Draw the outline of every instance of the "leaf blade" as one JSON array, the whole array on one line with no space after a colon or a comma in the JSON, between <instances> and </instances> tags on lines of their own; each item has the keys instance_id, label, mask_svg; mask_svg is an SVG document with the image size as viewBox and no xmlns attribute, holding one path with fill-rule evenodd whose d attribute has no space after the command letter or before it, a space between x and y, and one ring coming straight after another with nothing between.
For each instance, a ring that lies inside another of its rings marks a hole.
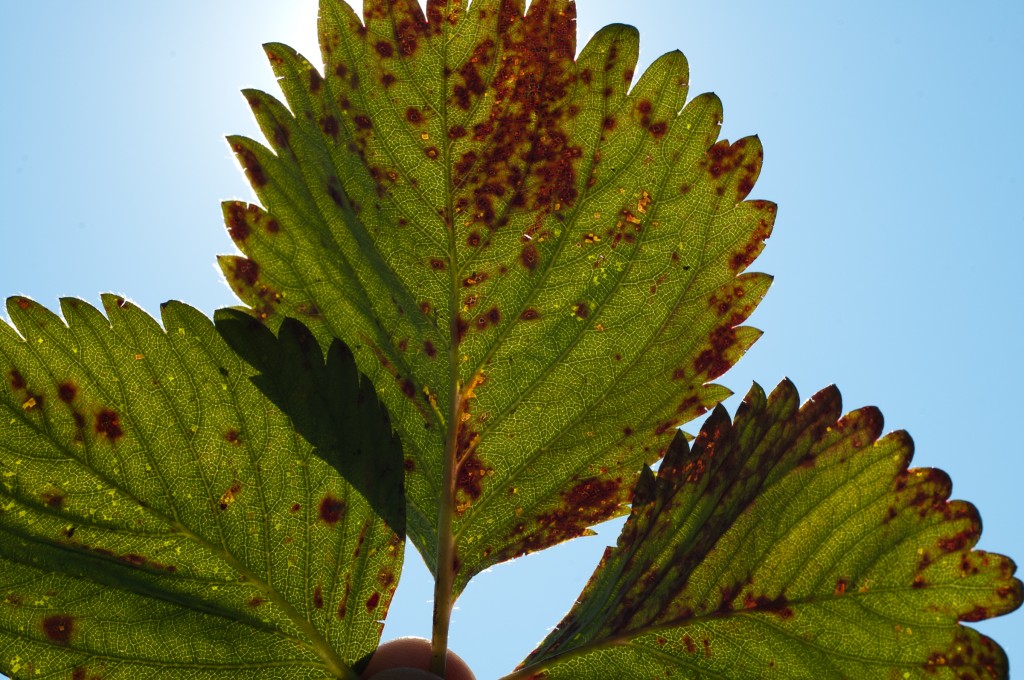
<instances>
[{"instance_id":1,"label":"leaf blade","mask_svg":"<svg viewBox=\"0 0 1024 680\"><path fill-rule=\"evenodd\" d=\"M261 209L230 204L226 222L246 260L224 259L221 264L236 293L273 327L286 315L304 318L325 348L335 336L352 346L359 365L379 389L415 465L407 479L410 536L434 571L438 549L438 501L453 504L459 568L455 591L488 565L583 534L592 523L621 514L640 465L656 460L678 426L729 394L711 382L736 361L760 333L743 326L771 279L743 273L770 234L776 207L767 201L744 202L760 170L761 150L756 138L717 144L721 104L710 94L686 101L688 73L683 55L674 52L656 61L630 91L639 46L635 29L618 25L601 30L575 58L575 3L553 0L532 3L478 2L469 8L432 6L425 19L413 2L367 2L362 23L345 3L325 0L319 16L324 73L283 45L267 46L291 114L262 94L246 93L275 155L248 140L230 140L276 230L268 230L235 215L263 214ZM451 499L443 459L456 456L455 493ZM586 366L610 364L617 368L587 372ZM645 381L657 398L643 398ZM314 246L331 256L313 258Z\"/></svg>"},{"instance_id":2,"label":"leaf blade","mask_svg":"<svg viewBox=\"0 0 1024 680\"><path fill-rule=\"evenodd\" d=\"M349 667L375 648L380 632L379 616L390 600L401 559L401 543L375 516L365 500L313 455L309 444L296 436L289 421L248 382L251 374L199 312L175 302L164 306L165 330L146 314L120 298L104 297L106 315L76 299L61 301L65 321L25 298L11 299L9 309L15 328L0 323L0 366L6 379L0 395L5 418L0 454L3 470L0 557L7 565L0 588L7 600L0 611L1 644L18 649L50 649L43 657L4 657L5 670L17 674L15 667L86 673L118 668L127 673L177 674L189 667L204 677L229 677L245 669L253 677L269 677L288 666L299 677L349 677ZM198 629L209 632L208 643L188 642ZM375 595L375 607L360 606ZM357 555L339 563L340 554Z\"/></svg>"},{"instance_id":3,"label":"leaf blade","mask_svg":"<svg viewBox=\"0 0 1024 680\"><path fill-rule=\"evenodd\" d=\"M877 409L860 409L840 418L840 394L833 387L822 391L797 411L795 389L787 381L767 398L755 385L732 422L721 408L705 423L692 452L678 435L656 477L645 475L617 548L610 548L574 609L511 677L597 677L591 670L617 664L641 676L683 670L698 677L744 677L780 674L789 677L872 677L886 672L928 677L967 673L982 677L1006 677L1006 658L996 643L957 623L1005 614L1021 604L1021 585L1008 558L971 549L980 534L980 522L972 505L949 500L950 480L938 470L908 468L913 446L905 432L880 437L882 421Z\"/></svg>"}]
</instances>

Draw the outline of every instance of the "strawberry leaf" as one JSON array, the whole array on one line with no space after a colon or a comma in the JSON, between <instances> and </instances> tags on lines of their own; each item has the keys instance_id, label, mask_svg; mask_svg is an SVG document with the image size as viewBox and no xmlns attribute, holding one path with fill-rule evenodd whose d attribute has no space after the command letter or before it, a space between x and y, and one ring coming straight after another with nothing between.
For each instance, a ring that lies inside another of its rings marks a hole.
<instances>
[{"instance_id":1,"label":"strawberry leaf","mask_svg":"<svg viewBox=\"0 0 1024 680\"><path fill-rule=\"evenodd\" d=\"M26 298L12 298L8 306L15 328L0 323L0 407L5 425L0 436L0 620L0 669L16 677L276 678L357 677L350 667L374 651L402 563L403 543L379 518L365 499L317 456L288 420L251 382L254 372L235 355L204 316L181 303L167 303L162 314L163 329L148 315L120 298L104 297L107 316L78 299L62 300L63 320ZM354 369L339 393L356 395ZM379 413L363 422L365 428L388 421ZM389 442L389 428L375 440Z\"/></svg>"},{"instance_id":2,"label":"strawberry leaf","mask_svg":"<svg viewBox=\"0 0 1024 680\"><path fill-rule=\"evenodd\" d=\"M253 317L238 310L222 309L215 316L215 324L222 336L248 363L262 373L251 381L291 419L298 432L315 447L314 452L336 470L365 497L374 510L400 538L405 538L404 462L401 447L391 428L386 411L380 406L372 385L358 378L351 352L341 341L333 341L325 360L315 339L304 325L294 319L285 319L277 338Z\"/></svg>"},{"instance_id":3,"label":"strawberry leaf","mask_svg":"<svg viewBox=\"0 0 1024 680\"><path fill-rule=\"evenodd\" d=\"M761 146L756 138L717 142L722 107L712 94L687 101L688 69L681 52L666 54L634 80L639 40L634 28L617 25L600 30L576 58L575 5L567 0L516 1L428 2L425 16L415 0L366 0L364 24L343 1L323 0L320 12L323 71L284 45L265 46L288 106L257 90L244 93L271 147L237 136L229 140L263 207L231 201L224 205L228 230L246 257L224 256L220 263L235 292L274 328L287 316L302 319L326 350L337 337L352 347L359 369L372 379L399 432L410 464L406 479L409 534L434 572L459 592L472 575L495 563L581 535L596 523L623 513L639 469L662 455L677 427L724 398L729 391L708 382L723 374L760 335L742 324L768 289L769 276L741 273L759 253L774 221L774 204L745 200L761 168Z\"/></svg>"},{"instance_id":4,"label":"strawberry leaf","mask_svg":"<svg viewBox=\"0 0 1024 680\"><path fill-rule=\"evenodd\" d=\"M883 422L879 411L867 407L841 417L841 397L835 387L821 391L799 409L793 384L784 381L768 398L755 384L732 422L720 406L708 419L691 450L681 433L675 438L657 474L645 471L635 491L632 510L615 549L610 548L571 612L509 678L531 678L684 677L945 678L1006 678L1008 670L1004 653L995 642L960 624L1010 612L1021 604L1022 587L1010 558L973 550L982 526L972 505L950 499L949 477L936 469L908 469L913 447L908 434L897 431L879 439Z\"/></svg>"}]
</instances>

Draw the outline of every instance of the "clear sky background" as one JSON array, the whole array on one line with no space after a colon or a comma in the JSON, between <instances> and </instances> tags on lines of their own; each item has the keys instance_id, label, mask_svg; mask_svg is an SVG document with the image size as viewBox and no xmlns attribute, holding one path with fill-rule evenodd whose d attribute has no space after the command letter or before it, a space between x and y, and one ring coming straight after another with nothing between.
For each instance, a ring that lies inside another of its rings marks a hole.
<instances>
[{"instance_id":1,"label":"clear sky background","mask_svg":"<svg viewBox=\"0 0 1024 680\"><path fill-rule=\"evenodd\" d=\"M766 332L745 359L719 381L742 394L754 379L769 388L788 375L806 397L831 382L840 385L848 410L868 403L882 407L889 429L907 428L917 443L916 465L943 467L954 479L954 496L975 502L986 525L979 546L1024 560L1024 481L1021 256L1024 251L1024 164L1021 157L1024 3L1018 1L870 0L854 3L579 0L580 46L599 27L612 21L636 24L642 35L641 66L678 47L689 57L692 94L713 90L725 101L724 136L731 139L758 132L766 149L763 174L751 197L772 199L781 205L775 233L753 269L773 273L777 283L750 322ZM250 85L279 94L259 44L270 40L289 43L317 62L314 0L182 0L178 2L0 1L0 34L6 58L0 100L0 295L25 294L53 308L59 296L80 296L96 304L100 291L120 292L154 314L164 299L181 299L207 312L236 302L214 266L214 255L234 251L220 220L220 199L253 197L222 138L231 132L260 137L239 90ZM614 542L620 523L609 523L598 535L492 569L472 582L453 619L452 644L485 680L509 672L566 612L606 545ZM384 636L429 635L431 586L419 558L412 549ZM1024 612L977 626L1007 648L1013 667L1024 670Z\"/></svg>"}]
</instances>

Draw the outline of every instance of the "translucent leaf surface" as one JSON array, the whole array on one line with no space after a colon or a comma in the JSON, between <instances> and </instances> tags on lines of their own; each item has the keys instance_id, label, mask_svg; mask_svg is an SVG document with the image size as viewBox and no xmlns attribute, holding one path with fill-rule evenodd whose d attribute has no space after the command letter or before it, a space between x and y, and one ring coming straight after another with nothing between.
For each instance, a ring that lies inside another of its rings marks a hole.
<instances>
[{"instance_id":1,"label":"translucent leaf surface","mask_svg":"<svg viewBox=\"0 0 1024 680\"><path fill-rule=\"evenodd\" d=\"M732 422L720 406L709 419L690 450L683 435L676 436L656 476L646 471L635 490L633 509L615 549L609 549L575 607L511 678L586 679L658 677L701 678L1007 678L1006 655L994 642L957 622L976 621L1012 611L1021 604L1021 583L1009 558L972 549L982 528L974 507L962 501L949 501L950 480L936 469L908 469L913 447L908 434L899 431L880 438L882 419L877 409L865 408L842 416L838 390L827 388L798 409L796 388L785 381L768 397L755 385Z\"/></svg>"},{"instance_id":2,"label":"translucent leaf surface","mask_svg":"<svg viewBox=\"0 0 1024 680\"><path fill-rule=\"evenodd\" d=\"M246 257L222 257L222 267L236 293L273 327L286 315L302 319L326 348L336 336L353 348L360 369L372 378L399 429L408 459L409 534L435 571L440 553L459 590L472 575L491 564L583 534L588 526L622 513L640 468L664 452L676 427L729 394L711 383L734 363L760 333L741 325L767 290L768 276L741 273L759 253L774 221L775 206L767 201L745 201L761 168L761 146L756 138L717 142L722 108L713 94L687 100L688 69L678 51L659 58L639 79L634 77L639 40L633 28L616 24L599 31L576 58L575 5L567 0L535 0L525 15L522 1L428 2L426 17L414 0L366 0L364 24L343 1L324 0L319 8L323 71L282 44L265 47L288 104L255 90L244 93L271 147L237 136L229 140L263 206L225 203L227 228Z\"/></svg>"},{"instance_id":3,"label":"translucent leaf surface","mask_svg":"<svg viewBox=\"0 0 1024 680\"><path fill-rule=\"evenodd\" d=\"M133 678L356 678L348 668L375 649L401 566L403 544L372 511L367 501L316 455L287 418L249 381L254 372L223 343L210 321L188 306L171 302L162 309L163 328L131 303L105 296L106 315L76 298L62 301L63 320L26 298L12 298L8 307L15 329L0 322L0 637L0 670L15 677Z\"/></svg>"}]
</instances>

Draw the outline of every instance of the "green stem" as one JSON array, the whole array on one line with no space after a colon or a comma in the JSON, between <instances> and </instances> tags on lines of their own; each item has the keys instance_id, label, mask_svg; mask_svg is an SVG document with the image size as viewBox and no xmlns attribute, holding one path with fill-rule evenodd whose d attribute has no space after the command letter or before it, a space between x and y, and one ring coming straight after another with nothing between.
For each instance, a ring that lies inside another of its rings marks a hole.
<instances>
[{"instance_id":1,"label":"green stem","mask_svg":"<svg viewBox=\"0 0 1024 680\"><path fill-rule=\"evenodd\" d=\"M454 381L449 413L442 482L444 491L440 504L438 524L438 556L436 567L434 596L431 667L430 671L444 678L451 613L454 603L453 596L455 556L455 536L452 530L456 484L457 462L456 458L459 415L462 403L461 385ZM454 355L451 364L455 365Z\"/></svg>"}]
</instances>

